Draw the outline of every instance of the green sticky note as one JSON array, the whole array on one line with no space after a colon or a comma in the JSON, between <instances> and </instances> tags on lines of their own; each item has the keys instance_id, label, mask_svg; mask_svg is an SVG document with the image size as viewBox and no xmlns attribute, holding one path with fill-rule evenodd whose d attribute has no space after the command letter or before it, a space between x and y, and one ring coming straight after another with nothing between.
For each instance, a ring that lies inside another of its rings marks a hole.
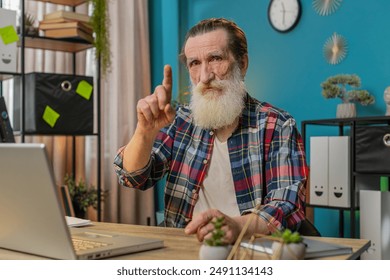
<instances>
[{"instance_id":1,"label":"green sticky note","mask_svg":"<svg viewBox=\"0 0 390 280\"><path fill-rule=\"evenodd\" d=\"M19 38L14 27L15 26L10 25L2 28L0 28L0 36L2 39L5 45L15 42L16 42L20 39Z\"/></svg>"},{"instance_id":2,"label":"green sticky note","mask_svg":"<svg viewBox=\"0 0 390 280\"><path fill-rule=\"evenodd\" d=\"M93 86L86 81L85 80L81 80L83 81L80 81L77 87L76 92L77 93L84 98L88 100L90 99L92 93L93 87Z\"/></svg>"},{"instance_id":3,"label":"green sticky note","mask_svg":"<svg viewBox=\"0 0 390 280\"><path fill-rule=\"evenodd\" d=\"M42 117L44 121L48 124L53 128L55 125L57 121L60 116L60 114L58 113L53 109L49 106L47 105L45 108L44 112Z\"/></svg>"}]
</instances>

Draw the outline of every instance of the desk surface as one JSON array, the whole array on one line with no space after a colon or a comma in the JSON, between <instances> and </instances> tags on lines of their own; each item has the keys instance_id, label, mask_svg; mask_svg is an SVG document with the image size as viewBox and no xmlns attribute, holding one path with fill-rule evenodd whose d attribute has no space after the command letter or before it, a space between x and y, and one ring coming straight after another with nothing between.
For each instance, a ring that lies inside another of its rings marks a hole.
<instances>
[{"instance_id":1,"label":"desk surface","mask_svg":"<svg viewBox=\"0 0 390 280\"><path fill-rule=\"evenodd\" d=\"M110 259L120 259L157 260L169 260L176 259L187 260L198 259L198 255L200 246L201 245L193 235L189 236L185 235L183 229L156 227L109 223L94 222L90 229L98 230L111 231L128 234L154 238L158 238L164 240L164 248L125 255L112 258ZM334 256L320 259L333 259L337 260L346 259L357 259L370 245L370 241L362 239L334 238L320 237L314 237L323 241L350 246L353 250L353 254ZM17 260L40 259L44 259L41 257L35 256L7 250L0 249L0 259ZM269 259L269 256L261 253L256 253L253 257L256 259Z\"/></svg>"}]
</instances>

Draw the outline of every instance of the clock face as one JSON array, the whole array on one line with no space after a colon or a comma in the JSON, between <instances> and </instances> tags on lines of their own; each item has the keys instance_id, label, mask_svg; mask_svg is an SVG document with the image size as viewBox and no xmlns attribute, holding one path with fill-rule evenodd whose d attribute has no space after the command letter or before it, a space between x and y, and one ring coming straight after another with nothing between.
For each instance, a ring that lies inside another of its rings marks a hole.
<instances>
[{"instance_id":1,"label":"clock face","mask_svg":"<svg viewBox=\"0 0 390 280\"><path fill-rule=\"evenodd\" d=\"M292 30L297 24L300 18L301 14L301 5L299 0L271 0L268 10L268 18L270 23L273 28L279 32L287 32Z\"/></svg>"}]
</instances>

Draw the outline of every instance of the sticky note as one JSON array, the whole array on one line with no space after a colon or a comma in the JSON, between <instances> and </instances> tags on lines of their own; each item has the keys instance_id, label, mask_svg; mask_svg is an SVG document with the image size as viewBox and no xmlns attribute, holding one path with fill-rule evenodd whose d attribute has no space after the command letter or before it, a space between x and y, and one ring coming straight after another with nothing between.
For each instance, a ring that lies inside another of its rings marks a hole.
<instances>
[{"instance_id":1,"label":"sticky note","mask_svg":"<svg viewBox=\"0 0 390 280\"><path fill-rule=\"evenodd\" d=\"M58 113L53 109L49 106L47 105L45 108L44 112L42 117L44 121L48 124L53 128L55 125L57 121L60 116L60 114Z\"/></svg>"},{"instance_id":2,"label":"sticky note","mask_svg":"<svg viewBox=\"0 0 390 280\"><path fill-rule=\"evenodd\" d=\"M78 94L84 98L88 100L90 99L92 93L93 87L93 86L86 81L85 80L81 80L83 81L80 81L77 87L76 92Z\"/></svg>"},{"instance_id":3,"label":"sticky note","mask_svg":"<svg viewBox=\"0 0 390 280\"><path fill-rule=\"evenodd\" d=\"M0 28L0 36L2 39L5 45L15 42L16 42L20 39L19 38L14 27L15 26L10 25L8 26L7 26Z\"/></svg>"}]
</instances>

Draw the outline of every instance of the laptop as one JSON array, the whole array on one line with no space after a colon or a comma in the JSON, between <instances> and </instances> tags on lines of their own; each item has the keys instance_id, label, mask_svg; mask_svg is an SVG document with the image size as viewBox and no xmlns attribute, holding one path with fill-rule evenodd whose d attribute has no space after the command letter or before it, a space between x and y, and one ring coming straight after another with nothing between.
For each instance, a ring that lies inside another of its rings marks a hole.
<instances>
[{"instance_id":1,"label":"laptop","mask_svg":"<svg viewBox=\"0 0 390 280\"><path fill-rule=\"evenodd\" d=\"M321 258L339 255L352 254L353 252L351 247L338 244L335 244L305 237L303 237L303 242L306 247L306 252L304 258L305 259ZM272 245L273 241L268 239L257 239L253 244L248 241L244 241L240 244L242 247L261 252L271 255L273 254Z\"/></svg>"},{"instance_id":2,"label":"laptop","mask_svg":"<svg viewBox=\"0 0 390 280\"><path fill-rule=\"evenodd\" d=\"M0 248L12 250L51 258L71 260L76 259L96 259L154 249L163 247L163 240L147 238L97 230L93 230L93 227L69 228L66 222L65 215L54 179L52 168L48 158L44 144L30 144L0 143ZM89 243L90 249L78 250L74 249L74 242Z\"/></svg>"}]
</instances>

